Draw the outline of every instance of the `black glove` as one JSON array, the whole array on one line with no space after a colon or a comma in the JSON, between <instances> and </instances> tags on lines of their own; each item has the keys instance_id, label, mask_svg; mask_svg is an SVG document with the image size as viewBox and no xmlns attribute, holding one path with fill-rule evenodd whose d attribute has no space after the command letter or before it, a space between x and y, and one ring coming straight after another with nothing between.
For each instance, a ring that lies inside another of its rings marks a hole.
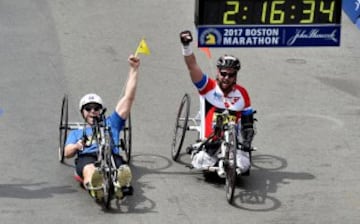
<instances>
[{"instance_id":1,"label":"black glove","mask_svg":"<svg viewBox=\"0 0 360 224\"><path fill-rule=\"evenodd\" d=\"M251 142L249 141L243 141L241 148L241 150L247 152L251 151Z\"/></svg>"},{"instance_id":2,"label":"black glove","mask_svg":"<svg viewBox=\"0 0 360 224\"><path fill-rule=\"evenodd\" d=\"M243 151L251 151L251 143L253 139L254 135L254 131L253 128L247 128L242 130L242 135L243 139L242 148Z\"/></svg>"},{"instance_id":3,"label":"black glove","mask_svg":"<svg viewBox=\"0 0 360 224\"><path fill-rule=\"evenodd\" d=\"M192 35L190 31L186 30L187 31L182 31L180 34L180 38L181 42L184 46L188 46L190 43L191 41L192 43L193 39Z\"/></svg>"},{"instance_id":4,"label":"black glove","mask_svg":"<svg viewBox=\"0 0 360 224\"><path fill-rule=\"evenodd\" d=\"M241 133L243 141L242 146L242 150L245 151L251 151L251 143L255 134L253 126L254 120L252 112L251 114L243 115L242 114L241 121Z\"/></svg>"}]
</instances>

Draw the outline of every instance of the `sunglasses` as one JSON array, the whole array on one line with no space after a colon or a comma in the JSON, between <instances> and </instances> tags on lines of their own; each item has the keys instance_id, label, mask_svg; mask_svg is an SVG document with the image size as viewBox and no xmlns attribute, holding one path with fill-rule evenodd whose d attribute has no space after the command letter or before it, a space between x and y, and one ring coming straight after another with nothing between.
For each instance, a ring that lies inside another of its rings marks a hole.
<instances>
[{"instance_id":1,"label":"sunglasses","mask_svg":"<svg viewBox=\"0 0 360 224\"><path fill-rule=\"evenodd\" d=\"M94 104L96 105L89 104L91 105L85 105L84 108L87 112L90 112L91 110L98 111L102 109L103 108L99 105Z\"/></svg>"},{"instance_id":2,"label":"sunglasses","mask_svg":"<svg viewBox=\"0 0 360 224\"><path fill-rule=\"evenodd\" d=\"M220 75L223 77L229 76L227 77L232 78L236 76L238 74L235 72L231 73L225 72L220 71Z\"/></svg>"}]
</instances>

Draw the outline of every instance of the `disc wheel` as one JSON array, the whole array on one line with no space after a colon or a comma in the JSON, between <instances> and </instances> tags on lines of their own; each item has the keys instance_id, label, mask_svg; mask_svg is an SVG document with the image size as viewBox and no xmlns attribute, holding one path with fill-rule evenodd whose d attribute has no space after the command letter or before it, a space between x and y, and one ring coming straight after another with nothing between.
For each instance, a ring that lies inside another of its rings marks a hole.
<instances>
[{"instance_id":1,"label":"disc wheel","mask_svg":"<svg viewBox=\"0 0 360 224\"><path fill-rule=\"evenodd\" d=\"M226 197L229 204L232 204L236 185L237 174L236 171L237 166L236 159L236 144L237 144L236 140L236 136L235 127L231 126L229 132L230 130L229 137L229 142L227 145L227 151L225 157L225 174L226 172L225 181L225 185Z\"/></svg>"},{"instance_id":2,"label":"disc wheel","mask_svg":"<svg viewBox=\"0 0 360 224\"><path fill-rule=\"evenodd\" d=\"M175 124L172 142L171 150L171 154L174 161L176 161L177 160L181 150L185 136L187 130L187 126L189 117L190 107L190 98L188 94L185 94L182 99L179 107Z\"/></svg>"},{"instance_id":3,"label":"disc wheel","mask_svg":"<svg viewBox=\"0 0 360 224\"><path fill-rule=\"evenodd\" d=\"M62 100L61 113L59 129L59 142L58 157L60 162L63 163L64 161L64 152L65 144L68 132L69 127L68 126L68 96L65 94Z\"/></svg>"},{"instance_id":4,"label":"disc wheel","mask_svg":"<svg viewBox=\"0 0 360 224\"><path fill-rule=\"evenodd\" d=\"M121 133L120 143L122 148L123 151L124 149L124 158L125 162L129 164L131 159L132 145L132 132L131 119L131 115L130 113L126 121L124 129Z\"/></svg>"}]
</instances>

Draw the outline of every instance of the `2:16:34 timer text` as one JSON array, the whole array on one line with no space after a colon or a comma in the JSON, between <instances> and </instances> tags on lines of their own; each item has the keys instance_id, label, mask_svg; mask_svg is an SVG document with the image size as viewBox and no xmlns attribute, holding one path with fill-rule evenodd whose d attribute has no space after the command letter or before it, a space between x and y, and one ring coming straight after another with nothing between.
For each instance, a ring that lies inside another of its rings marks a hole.
<instances>
[{"instance_id":1,"label":"2:16:34 timer text","mask_svg":"<svg viewBox=\"0 0 360 224\"><path fill-rule=\"evenodd\" d=\"M305 24L340 23L341 5L341 1L331 0L256 0L239 0L235 1L227 0L222 16L222 24L226 25L247 24Z\"/></svg>"}]
</instances>

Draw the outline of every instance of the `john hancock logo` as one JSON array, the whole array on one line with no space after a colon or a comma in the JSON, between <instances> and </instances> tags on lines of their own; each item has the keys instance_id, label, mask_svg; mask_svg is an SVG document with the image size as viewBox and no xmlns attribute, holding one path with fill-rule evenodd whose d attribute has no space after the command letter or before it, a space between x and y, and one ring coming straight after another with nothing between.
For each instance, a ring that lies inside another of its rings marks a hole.
<instances>
[{"instance_id":1,"label":"john hancock logo","mask_svg":"<svg viewBox=\"0 0 360 224\"><path fill-rule=\"evenodd\" d=\"M200 38L200 44L203 45L211 46L212 45L219 45L221 44L222 36L220 32L217 29L211 28L207 29L206 29L201 33Z\"/></svg>"},{"instance_id":2,"label":"john hancock logo","mask_svg":"<svg viewBox=\"0 0 360 224\"><path fill-rule=\"evenodd\" d=\"M310 31L301 29L297 29L295 34L287 40L287 45L294 45L294 44L297 40L304 39L320 39L332 41L335 43L338 43L337 35L336 34L337 30L335 28L332 32L328 33L322 33L318 30L320 29L311 29Z\"/></svg>"}]
</instances>

